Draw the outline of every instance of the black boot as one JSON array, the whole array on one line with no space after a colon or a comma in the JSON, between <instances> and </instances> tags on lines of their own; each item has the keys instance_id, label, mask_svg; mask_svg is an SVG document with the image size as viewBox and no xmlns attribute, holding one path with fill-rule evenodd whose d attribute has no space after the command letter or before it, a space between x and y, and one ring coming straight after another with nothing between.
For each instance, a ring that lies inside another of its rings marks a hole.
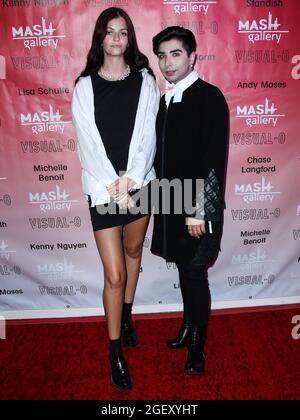
<instances>
[{"instance_id":1,"label":"black boot","mask_svg":"<svg viewBox=\"0 0 300 420\"><path fill-rule=\"evenodd\" d=\"M138 338L134 328L131 320L124 322L123 320L121 327L121 339L122 343L125 348L133 348L137 346L138 342Z\"/></svg>"},{"instance_id":2,"label":"black boot","mask_svg":"<svg viewBox=\"0 0 300 420\"><path fill-rule=\"evenodd\" d=\"M132 387L132 381L128 368L127 364L123 356L122 355L118 355L114 356L110 356L111 377L111 381L113 386L117 389L122 392L126 392L130 390Z\"/></svg>"},{"instance_id":3,"label":"black boot","mask_svg":"<svg viewBox=\"0 0 300 420\"><path fill-rule=\"evenodd\" d=\"M138 338L132 323L131 316L132 308L133 304L124 302L122 311L121 332L121 339L122 343L125 348L133 348L137 346L138 342Z\"/></svg>"},{"instance_id":4,"label":"black boot","mask_svg":"<svg viewBox=\"0 0 300 420\"><path fill-rule=\"evenodd\" d=\"M188 352L187 358L184 370L186 374L193 375L204 375L204 360L205 362L204 353L204 347L206 335L206 328L192 327L190 332L188 338L187 346Z\"/></svg>"},{"instance_id":5,"label":"black boot","mask_svg":"<svg viewBox=\"0 0 300 420\"><path fill-rule=\"evenodd\" d=\"M187 321L183 321L183 322L176 336L171 339L167 342L167 346L174 349L181 348L185 346L187 342L188 337L191 327L190 323Z\"/></svg>"}]
</instances>

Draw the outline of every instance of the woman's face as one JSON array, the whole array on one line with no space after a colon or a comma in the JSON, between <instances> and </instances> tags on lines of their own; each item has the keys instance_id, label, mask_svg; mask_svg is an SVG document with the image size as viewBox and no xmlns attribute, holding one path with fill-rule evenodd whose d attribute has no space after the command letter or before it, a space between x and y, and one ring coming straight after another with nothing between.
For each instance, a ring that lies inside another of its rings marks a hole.
<instances>
[{"instance_id":1,"label":"woman's face","mask_svg":"<svg viewBox=\"0 0 300 420\"><path fill-rule=\"evenodd\" d=\"M106 35L104 39L102 44L105 57L106 56L119 56L124 54L128 45L128 31L126 22L124 18L120 17L112 19L108 22L106 31Z\"/></svg>"}]
</instances>

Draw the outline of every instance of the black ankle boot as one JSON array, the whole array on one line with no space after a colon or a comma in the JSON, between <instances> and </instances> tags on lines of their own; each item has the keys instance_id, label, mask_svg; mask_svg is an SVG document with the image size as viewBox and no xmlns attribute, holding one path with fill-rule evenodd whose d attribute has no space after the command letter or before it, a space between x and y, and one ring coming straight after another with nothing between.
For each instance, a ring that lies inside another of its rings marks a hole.
<instances>
[{"instance_id":1,"label":"black ankle boot","mask_svg":"<svg viewBox=\"0 0 300 420\"><path fill-rule=\"evenodd\" d=\"M184 370L186 374L193 375L204 375L204 360L205 362L204 353L204 347L206 335L206 328L202 328L192 327L188 337L187 347L188 351L187 358Z\"/></svg>"},{"instance_id":2,"label":"black ankle boot","mask_svg":"<svg viewBox=\"0 0 300 420\"><path fill-rule=\"evenodd\" d=\"M126 392L130 390L132 387L132 381L128 368L127 364L123 356L122 355L118 355L116 356L110 356L111 378L111 382L113 386L117 389L122 392Z\"/></svg>"},{"instance_id":3,"label":"black ankle boot","mask_svg":"<svg viewBox=\"0 0 300 420\"><path fill-rule=\"evenodd\" d=\"M188 337L191 327L190 323L187 321L183 321L183 322L176 336L171 339L167 342L167 346L174 349L183 347L186 345Z\"/></svg>"},{"instance_id":4,"label":"black ankle boot","mask_svg":"<svg viewBox=\"0 0 300 420\"><path fill-rule=\"evenodd\" d=\"M129 348L133 348L137 346L138 342L138 338L132 323L131 320L130 321L122 322L121 329L121 340L124 347Z\"/></svg>"}]
</instances>

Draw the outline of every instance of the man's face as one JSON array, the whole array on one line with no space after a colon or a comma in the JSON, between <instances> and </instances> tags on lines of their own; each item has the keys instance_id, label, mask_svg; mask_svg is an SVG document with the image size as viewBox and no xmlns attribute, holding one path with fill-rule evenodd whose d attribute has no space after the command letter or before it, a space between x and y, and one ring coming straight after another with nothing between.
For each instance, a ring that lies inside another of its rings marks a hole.
<instances>
[{"instance_id":1,"label":"man's face","mask_svg":"<svg viewBox=\"0 0 300 420\"><path fill-rule=\"evenodd\" d=\"M189 57L186 50L185 50L181 41L177 39L173 39L168 41L162 42L159 47L158 54L159 66L162 73L166 80L170 82L175 84L184 79L192 70L192 66L195 59L195 55L194 51Z\"/></svg>"}]
</instances>

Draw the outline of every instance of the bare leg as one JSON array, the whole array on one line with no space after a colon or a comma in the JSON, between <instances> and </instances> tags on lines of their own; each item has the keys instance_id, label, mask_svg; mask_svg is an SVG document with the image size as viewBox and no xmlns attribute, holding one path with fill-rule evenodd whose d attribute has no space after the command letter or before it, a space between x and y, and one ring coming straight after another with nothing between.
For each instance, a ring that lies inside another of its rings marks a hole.
<instances>
[{"instance_id":1,"label":"bare leg","mask_svg":"<svg viewBox=\"0 0 300 420\"><path fill-rule=\"evenodd\" d=\"M103 264L104 272L104 279L103 302L108 328L108 332L110 340L115 340L120 338L121 321L122 309L123 305L126 280L126 270L123 247L122 240L122 226L119 226L101 230L94 232L97 246Z\"/></svg>"},{"instance_id":2,"label":"bare leg","mask_svg":"<svg viewBox=\"0 0 300 420\"><path fill-rule=\"evenodd\" d=\"M124 226L123 242L124 244L125 257L127 274L127 281L125 291L125 303L133 303L139 275L141 262L143 245L145 236L149 222L150 216L146 216L139 219Z\"/></svg>"}]
</instances>

